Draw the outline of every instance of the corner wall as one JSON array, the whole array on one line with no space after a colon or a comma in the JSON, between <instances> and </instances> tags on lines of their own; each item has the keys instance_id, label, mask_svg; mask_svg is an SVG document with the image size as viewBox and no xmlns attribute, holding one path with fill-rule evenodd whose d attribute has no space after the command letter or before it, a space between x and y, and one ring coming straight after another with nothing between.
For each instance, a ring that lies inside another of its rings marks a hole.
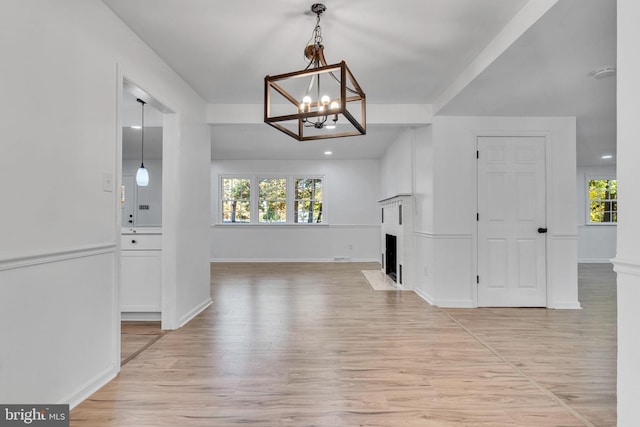
<instances>
[{"instance_id":1,"label":"corner wall","mask_svg":"<svg viewBox=\"0 0 640 427\"><path fill-rule=\"evenodd\" d=\"M619 185L620 203L617 243L617 252L613 267L617 273L618 353L617 368L617 425L623 427L638 425L640 418L640 407L637 402L640 391L640 370L637 365L640 358L640 340L638 340L638 327L640 323L640 311L637 306L640 299L640 237L640 196L637 191L636 186L640 178L638 163L640 156L640 145L638 139L637 103L640 98L640 83L637 77L640 73L640 58L637 47L637 41L640 37L640 28L637 23L640 19L640 3L636 0L617 0L617 7L617 128L617 176Z\"/></svg>"},{"instance_id":2,"label":"corner wall","mask_svg":"<svg viewBox=\"0 0 640 427\"><path fill-rule=\"evenodd\" d=\"M209 205L208 127L205 123L206 104L171 69L99 0L69 0L62 2L46 0L6 0L0 7L0 50L4 53L0 89L4 101L0 106L0 180L13 184L4 186L2 219L0 230L0 403L70 403L73 407L116 375L120 365L119 344L120 334L118 294L119 280L119 140L118 96L122 90L120 72L176 111L180 136L174 170L178 196L172 225L177 258L175 280L179 291L174 300L176 318L182 318L202 304L209 289L208 241L206 235L209 211L190 213L191 206ZM190 222L186 229L180 229L183 222Z\"/></svg>"}]
</instances>

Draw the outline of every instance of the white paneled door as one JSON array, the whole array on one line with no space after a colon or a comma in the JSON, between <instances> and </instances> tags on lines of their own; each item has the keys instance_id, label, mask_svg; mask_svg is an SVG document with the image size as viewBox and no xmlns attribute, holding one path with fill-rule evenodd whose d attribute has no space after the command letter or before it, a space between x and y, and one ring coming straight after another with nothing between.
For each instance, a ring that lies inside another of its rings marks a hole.
<instances>
[{"instance_id":1,"label":"white paneled door","mask_svg":"<svg viewBox=\"0 0 640 427\"><path fill-rule=\"evenodd\" d=\"M478 287L477 300L479 306L546 307L546 273L545 250L546 229L545 200L545 137L479 137L477 141L478 157Z\"/></svg>"}]
</instances>

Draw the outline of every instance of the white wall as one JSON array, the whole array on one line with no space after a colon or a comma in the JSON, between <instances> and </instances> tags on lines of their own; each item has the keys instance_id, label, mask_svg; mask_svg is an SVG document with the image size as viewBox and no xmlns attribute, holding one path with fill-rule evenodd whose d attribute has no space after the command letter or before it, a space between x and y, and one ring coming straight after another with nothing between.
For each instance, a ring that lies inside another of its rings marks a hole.
<instances>
[{"instance_id":1,"label":"white wall","mask_svg":"<svg viewBox=\"0 0 640 427\"><path fill-rule=\"evenodd\" d=\"M414 189L414 200L416 217L414 223L414 239L416 270L415 275L418 279L415 285L417 292L430 302L435 300L435 285L434 275L430 270L433 266L432 261L434 257L433 237L434 231L434 205L435 201L434 186L434 155L433 126L416 129L414 147L415 180Z\"/></svg>"},{"instance_id":2,"label":"white wall","mask_svg":"<svg viewBox=\"0 0 640 427\"><path fill-rule=\"evenodd\" d=\"M173 191L173 211L163 211L165 225L169 226L173 251L182 255L175 262L174 284L185 296L176 291L174 314L179 320L201 303L209 289L208 248L207 230L209 197L209 142L205 103L176 74L99 0L9 0L2 2L0 17L0 48L2 52L0 122L0 180L5 183L0 225L0 402L13 403L35 402L76 404L114 376L119 371L119 327L118 282L120 220L118 192L120 164L118 101L122 93L122 75L127 77L176 111L178 137L170 148L172 186L184 186ZM204 205L203 213L190 213L185 207ZM183 221L189 224L187 231L178 229ZM196 134L191 128L204 129Z\"/></svg>"},{"instance_id":3,"label":"white wall","mask_svg":"<svg viewBox=\"0 0 640 427\"><path fill-rule=\"evenodd\" d=\"M608 263L615 257L617 225L587 225L588 211L588 192L587 181L594 178L607 179L616 179L616 173L615 166L588 167L578 167L577 172L576 187L578 238L578 262L585 263Z\"/></svg>"},{"instance_id":4,"label":"white wall","mask_svg":"<svg viewBox=\"0 0 640 427\"><path fill-rule=\"evenodd\" d=\"M413 142L415 138L415 128L407 128L394 143L390 145L380 160L380 191L381 199L385 199L400 194L413 194Z\"/></svg>"},{"instance_id":5,"label":"white wall","mask_svg":"<svg viewBox=\"0 0 640 427\"><path fill-rule=\"evenodd\" d=\"M214 160L211 164L211 181L212 195L211 217L213 223L211 229L211 256L213 261L332 261L336 258L348 258L354 261L379 261L380 255L379 235L380 231L379 198L379 161L372 160L278 161L279 160L248 161ZM220 224L219 213L219 176L228 174L279 174L283 176L300 175L324 175L323 214L326 224L303 225L299 224L280 225L276 224Z\"/></svg>"},{"instance_id":6,"label":"white wall","mask_svg":"<svg viewBox=\"0 0 640 427\"><path fill-rule=\"evenodd\" d=\"M547 139L547 226L550 231L547 238L547 279L549 308L578 308L577 292L575 198L576 179L575 158L575 118L508 118L486 117L435 117L432 128L417 133L415 145L416 209L416 291L428 300L440 306L471 307L476 305L474 290L476 271L475 235L476 231L476 186L475 163L476 137L482 135L544 135Z\"/></svg>"},{"instance_id":7,"label":"white wall","mask_svg":"<svg viewBox=\"0 0 640 427\"><path fill-rule=\"evenodd\" d=\"M617 243L617 252L614 264L617 275L618 350L617 371L617 425L621 427L636 426L640 417L640 407L637 400L640 395L640 370L637 365L640 358L640 340L638 340L638 327L640 323L640 311L637 306L640 299L640 224L640 196L635 188L640 179L640 170L637 165L640 154L640 144L638 144L638 112L637 103L640 98L640 82L637 77L640 73L640 57L637 47L637 41L640 37L640 28L637 23L640 19L640 3L636 0L617 0L617 7L617 176L619 185L620 203Z\"/></svg>"}]
</instances>

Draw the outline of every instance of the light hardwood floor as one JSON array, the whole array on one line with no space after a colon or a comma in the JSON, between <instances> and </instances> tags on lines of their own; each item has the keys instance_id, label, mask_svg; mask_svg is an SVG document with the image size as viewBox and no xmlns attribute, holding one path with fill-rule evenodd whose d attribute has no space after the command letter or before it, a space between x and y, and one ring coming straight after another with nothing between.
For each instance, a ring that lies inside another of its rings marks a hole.
<instances>
[{"instance_id":1,"label":"light hardwood floor","mask_svg":"<svg viewBox=\"0 0 640 427\"><path fill-rule=\"evenodd\" d=\"M610 265L580 265L580 297L584 310L502 309L441 310L426 303L412 292L371 290L360 270L376 269L376 263L283 264L212 264L212 306L182 329L169 332L126 364L118 377L72 411L71 426L318 426L533 426L616 426L616 330L615 278Z\"/></svg>"},{"instance_id":2,"label":"light hardwood floor","mask_svg":"<svg viewBox=\"0 0 640 427\"><path fill-rule=\"evenodd\" d=\"M166 332L161 330L161 322L157 321L123 321L121 324L121 366L127 363L163 336Z\"/></svg>"}]
</instances>

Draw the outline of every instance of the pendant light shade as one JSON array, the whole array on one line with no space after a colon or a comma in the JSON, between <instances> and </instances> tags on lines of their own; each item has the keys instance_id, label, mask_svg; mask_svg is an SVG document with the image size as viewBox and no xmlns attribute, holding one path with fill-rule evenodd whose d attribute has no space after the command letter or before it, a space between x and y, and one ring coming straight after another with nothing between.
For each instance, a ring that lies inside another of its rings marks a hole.
<instances>
[{"instance_id":1,"label":"pendant light shade","mask_svg":"<svg viewBox=\"0 0 640 427\"><path fill-rule=\"evenodd\" d=\"M136 175L136 184L139 186L148 186L149 182L149 176L148 172L143 163L144 159L144 105L146 104L142 99L137 99L137 102L141 103L141 143L141 165L138 169Z\"/></svg>"},{"instance_id":2,"label":"pendant light shade","mask_svg":"<svg viewBox=\"0 0 640 427\"><path fill-rule=\"evenodd\" d=\"M140 167L138 169L136 175L136 182L138 186L148 186L149 182L149 176L148 172L143 163L142 163Z\"/></svg>"}]
</instances>

